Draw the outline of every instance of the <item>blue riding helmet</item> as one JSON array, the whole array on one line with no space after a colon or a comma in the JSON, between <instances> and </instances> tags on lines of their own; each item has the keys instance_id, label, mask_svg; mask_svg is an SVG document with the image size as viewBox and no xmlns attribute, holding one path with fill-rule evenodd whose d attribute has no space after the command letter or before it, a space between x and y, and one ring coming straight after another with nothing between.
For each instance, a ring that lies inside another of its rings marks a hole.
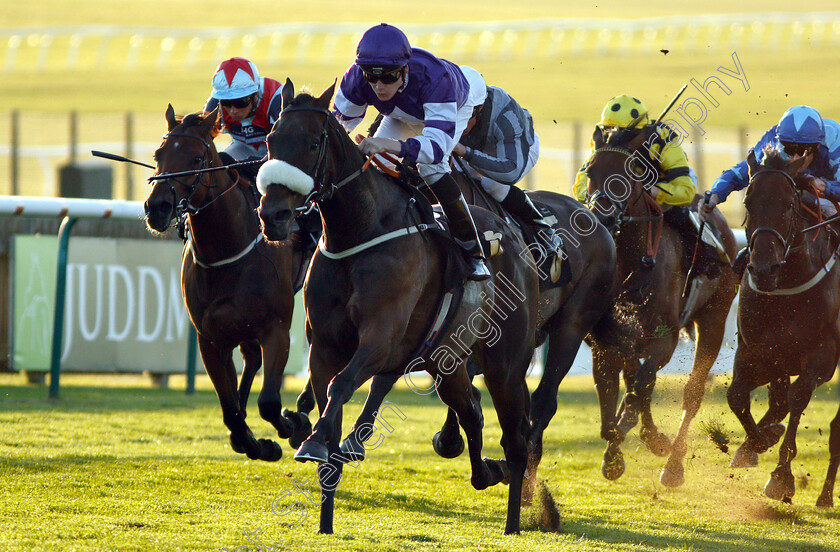
<instances>
[{"instance_id":1,"label":"blue riding helmet","mask_svg":"<svg viewBox=\"0 0 840 552\"><path fill-rule=\"evenodd\" d=\"M813 144L822 143L825 138L825 127L822 118L817 110L811 107L803 105L799 105L790 108L783 114L777 126L776 137L778 141L803 144Z\"/></svg>"},{"instance_id":2,"label":"blue riding helmet","mask_svg":"<svg viewBox=\"0 0 840 552\"><path fill-rule=\"evenodd\" d=\"M355 64L364 67L401 67L407 65L411 54L411 46L405 34L397 28L386 23L382 23L367 30L362 37L357 47Z\"/></svg>"}]
</instances>

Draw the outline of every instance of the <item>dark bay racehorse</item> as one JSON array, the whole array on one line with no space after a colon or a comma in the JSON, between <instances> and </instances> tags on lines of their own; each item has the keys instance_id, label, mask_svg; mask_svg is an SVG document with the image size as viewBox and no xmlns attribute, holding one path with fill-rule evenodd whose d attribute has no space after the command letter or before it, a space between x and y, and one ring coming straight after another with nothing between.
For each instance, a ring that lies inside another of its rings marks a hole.
<instances>
[{"instance_id":1,"label":"dark bay racehorse","mask_svg":"<svg viewBox=\"0 0 840 552\"><path fill-rule=\"evenodd\" d=\"M231 448L253 459L278 460L282 454L280 446L272 440L255 438L245 420L245 407L254 375L264 365L264 382L258 401L260 415L274 426L281 438L290 438L294 447L309 433L307 417L281 408L280 389L290 346L289 332L294 304L294 279L310 259L290 243L268 245L262 238L256 211L257 199L251 184L241 179L234 169L156 180L145 205L146 221L151 231L166 231L173 221L186 214L188 235L182 261L182 292L190 317L197 330L199 348L205 368L213 383L220 401L225 425L229 428ZM200 114L187 115L179 123L170 104L166 112L168 132L154 155L157 166L156 175L223 166L212 140L217 132L218 110L203 118ZM245 363L238 393L232 351L238 345ZM306 390L297 403L300 410L307 412L315 406Z\"/></svg>"},{"instance_id":2,"label":"dark bay racehorse","mask_svg":"<svg viewBox=\"0 0 840 552\"><path fill-rule=\"evenodd\" d=\"M779 461L764 489L766 496L780 500L792 497L796 489L790 465L797 452L795 439L800 419L816 387L832 378L840 355L840 292L840 268L837 264L838 240L825 228L804 233L802 229L818 222L817 212L806 208L803 192L814 192L808 180L800 181L796 177L806 159L787 162L776 150L766 149L762 165L758 164L752 151L748 159L750 183L745 200L747 215L746 233L749 238L750 262L741 287L738 317L739 339L734 365L734 377L727 394L730 407L744 427L747 437L732 460L733 467L755 466L758 462L757 454L765 451L779 440L784 430L780 423L790 411L789 423L779 453ZM840 457L840 415L832 419L829 443L830 461L827 476L816 506L833 507L833 490ZM769 383L770 406L765 416L756 424L750 412L750 391Z\"/></svg>"},{"instance_id":3,"label":"dark bay racehorse","mask_svg":"<svg viewBox=\"0 0 840 552\"><path fill-rule=\"evenodd\" d=\"M318 203L324 228L323 242L313 258L304 288L310 344L310 376L321 415L312 434L294 455L298 460L319 462L319 479L322 490L320 533L333 532L334 495L344 460L339 449L342 407L360 385L376 374L402 374L408 365L428 371L435 379L438 396L455 411L467 437L472 470L471 483L477 490L499 483L509 474L510 485L505 533L519 532L521 490L527 457L529 395L524 379L534 347L538 293L537 274L519 256L528 257L523 240L503 221L485 210L472 211L479 228L500 238L504 251L488 261L494 278L485 282L467 282L458 312L430 357L413 357L433 321L443 292L446 244L435 232L417 224L420 213L410 192L377 171L363 171L364 157L328 109L335 83L316 99L306 93L293 98L293 86L288 79L283 89L284 111L267 139L270 161L260 170L260 188L266 190L259 207L265 235L270 239L284 239L297 209L314 200ZM481 370L501 424L506 463L481 458L483 417L480 404L465 368L465 356L469 355ZM502 281L517 297L508 305L499 300Z\"/></svg>"},{"instance_id":4,"label":"dark bay racehorse","mask_svg":"<svg viewBox=\"0 0 840 552\"><path fill-rule=\"evenodd\" d=\"M545 191L528 193L534 202L552 211L548 218L565 243L572 274L568 283L541 291L537 327L537 345L546 344L547 348L543 375L531 398L528 477L523 498L529 502L537 480L536 473L542 456L544 432L557 410L557 390L570 369L585 337L593 327L611 309L615 296L614 274L616 266L615 244L610 234L585 207L571 197ZM450 457L460 450L457 421L451 409L446 422L434 441L436 451L444 457ZM468 202L504 216L497 202L493 201L475 185L469 186L466 179L460 179L459 184ZM529 247L538 265L542 263L546 251L531 244ZM541 279L551 278L549 273L542 272ZM546 246L545 235L536 237Z\"/></svg>"},{"instance_id":5,"label":"dark bay racehorse","mask_svg":"<svg viewBox=\"0 0 840 552\"><path fill-rule=\"evenodd\" d=\"M654 130L649 127L638 134L618 132L608 137L597 127L593 137L596 148L585 168L589 177L588 202L601 221L614 232L618 257L618 267L615 275L620 291L609 321L597 326L587 340L592 348L594 374L601 411L601 437L608 442L601 471L607 479L616 479L624 473L625 466L620 446L641 415L641 438L654 454L669 457L659 479L665 486L680 486L684 481L684 460L688 429L702 402L707 375L719 352L730 305L737 291L737 279L730 267L723 267L721 276L711 281L701 274L697 299L687 307L683 293L687 269L682 262L686 248L677 232L664 223L659 234L656 227L662 223L662 217L645 187L650 174L640 160L648 155L643 149ZM683 393L683 416L673 445L657 428L651 415L650 404L657 371L669 361L678 342L680 330L691 325L696 329L696 348L693 367ZM717 211L712 221L730 258L735 259L735 240L722 215ZM654 267L643 265L643 258L651 255L657 233L659 238ZM626 393L617 412L619 377L623 371Z\"/></svg>"}]
</instances>

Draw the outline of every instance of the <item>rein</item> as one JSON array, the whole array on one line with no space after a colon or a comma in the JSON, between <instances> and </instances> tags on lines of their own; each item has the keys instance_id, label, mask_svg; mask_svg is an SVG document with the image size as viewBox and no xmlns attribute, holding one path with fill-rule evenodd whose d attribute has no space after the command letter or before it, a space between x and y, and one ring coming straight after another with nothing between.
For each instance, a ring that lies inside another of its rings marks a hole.
<instances>
[{"instance_id":1,"label":"rein","mask_svg":"<svg viewBox=\"0 0 840 552\"><path fill-rule=\"evenodd\" d=\"M221 199L230 192L238 188L241 180L239 173L235 170L236 178L229 187L203 205L196 207L191 204L191 199L200 184L209 189L218 187L218 185L203 184L203 174L211 171L226 170L232 166L212 167L205 168L208 153L211 149L211 143L200 136L193 134L178 132L170 132L164 135L164 142L169 136L187 137L199 140L205 148L202 158L202 168L194 171L186 171L175 173L163 173L149 178L149 182L162 180L167 183L173 196L177 201L177 192L169 180L173 179L187 188L188 194L176 204L174 220L178 220L186 215L197 216L205 209ZM247 245L243 250L232 256L212 263L205 263L198 259L193 239L190 234L186 233L185 239L195 264L206 269L222 267L235 263L243 258L252 251L263 238L262 232L258 232L256 238ZM187 176L195 175L196 179L191 184L187 184L177 178L182 175ZM252 164L263 160L255 160L240 164Z\"/></svg>"},{"instance_id":2,"label":"rein","mask_svg":"<svg viewBox=\"0 0 840 552\"><path fill-rule=\"evenodd\" d=\"M804 283L790 288L779 288L772 291L762 291L757 288L750 273L747 271L747 283L752 290L760 294L788 296L802 293L814 287L828 274L832 271L837 260L838 253L836 249L825 264L817 270L817 273ZM755 229L749 237L747 249L751 250L756 236L759 232L766 232L771 234L780 241L786 251L779 264L786 264L787 258L791 251L798 249L805 245L793 247L793 242L797 235L805 233L813 227L798 231L794 220L789 227L787 239L775 228L768 226L762 226ZM818 213L815 213L801 203L800 192L793 177L785 171L778 169L765 168L758 171L750 177L749 184L752 185L755 179L762 173L779 173L784 175L794 191L795 201L792 205L803 209L822 222L822 213L818 206ZM816 232L811 242L815 240L819 232ZM821 223L816 226L821 227ZM799 216L798 212L794 215Z\"/></svg>"},{"instance_id":3,"label":"rein","mask_svg":"<svg viewBox=\"0 0 840 552\"><path fill-rule=\"evenodd\" d=\"M598 190L589 198L588 203L591 209L597 199L603 196L617 212L616 223L616 231L620 230L622 223L627 222L647 222L646 253L651 259L655 259L658 249L664 221L663 210L657 201L644 190L640 193L646 204L648 216L626 216L625 212L630 204L629 198L624 202L616 202L606 193ZM635 153L625 148L613 146L604 146L593 151L586 163L586 169L590 165L593 157L600 152L610 152L619 153L629 158L634 158ZM654 222L656 222L656 227L654 230Z\"/></svg>"},{"instance_id":4,"label":"rein","mask_svg":"<svg viewBox=\"0 0 840 552\"><path fill-rule=\"evenodd\" d=\"M319 139L319 154L313 169L315 186L305 199L304 204L296 209L296 217L311 212L318 202L330 199L336 191L358 178L367 170L372 162L386 173L396 177L398 173L386 166L382 158L397 165L398 159L387 153L370 154L361 167L351 173L337 183L325 184L322 174L326 172L326 153L329 135L328 131L330 123L334 120L331 112L323 108L306 105L286 107L281 113L281 118L284 113L299 111L306 111L318 113L325 116L324 124ZM368 241L340 252L329 252L324 245L324 236L319 240L318 249L325 257L336 260L346 258L385 242L399 237L423 232L433 227L431 225L419 223L413 226L399 229L376 237ZM413 198L409 203L409 207L413 202Z\"/></svg>"},{"instance_id":5,"label":"rein","mask_svg":"<svg viewBox=\"0 0 840 552\"><path fill-rule=\"evenodd\" d=\"M780 264L785 264L790 252L794 249L792 246L797 234L795 222L791 222L788 232L787 237L783 236L777 229L769 226L761 226L752 231L748 239L748 250L752 250L753 243L757 235L761 232L769 233L778 239L781 243L784 249L784 254ZM752 185L755 179L760 175L766 173L778 173L783 175L788 181L794 191L795 202L792 204L801 207L801 199L799 191L792 176L783 170L766 168L758 171L750 177L749 184Z\"/></svg>"}]
</instances>

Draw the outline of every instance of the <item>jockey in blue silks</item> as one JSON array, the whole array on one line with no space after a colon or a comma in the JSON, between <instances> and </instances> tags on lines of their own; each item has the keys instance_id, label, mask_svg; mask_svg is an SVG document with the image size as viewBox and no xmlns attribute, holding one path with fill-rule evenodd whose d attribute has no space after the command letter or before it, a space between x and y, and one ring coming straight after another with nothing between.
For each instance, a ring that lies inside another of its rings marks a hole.
<instances>
[{"instance_id":1,"label":"jockey in blue silks","mask_svg":"<svg viewBox=\"0 0 840 552\"><path fill-rule=\"evenodd\" d=\"M757 161L761 161L764 149L768 144L782 151L793 160L803 157L810 157L803 171L811 176L814 186L826 199L840 202L840 124L830 119L823 119L817 110L808 106L800 105L792 107L785 112L778 123L766 132L753 148ZM723 172L713 185L711 199L701 207L700 216L705 221L717 204L724 201L732 191L744 189L749 183L748 164L746 160Z\"/></svg>"},{"instance_id":2,"label":"jockey in blue silks","mask_svg":"<svg viewBox=\"0 0 840 552\"><path fill-rule=\"evenodd\" d=\"M464 198L450 172L449 157L466 127L475 106L470 99L469 83L459 67L420 48L412 48L405 34L396 27L383 23L365 31L357 47L355 63L344 74L334 101L334 114L349 133L361 122L370 104L384 116L374 136L365 139L358 145L363 154L388 153L395 154L407 162L416 162L421 176L438 200L450 222L450 230L457 244L467 253L471 269L468 279L483 280L490 278L475 226Z\"/></svg>"}]
</instances>

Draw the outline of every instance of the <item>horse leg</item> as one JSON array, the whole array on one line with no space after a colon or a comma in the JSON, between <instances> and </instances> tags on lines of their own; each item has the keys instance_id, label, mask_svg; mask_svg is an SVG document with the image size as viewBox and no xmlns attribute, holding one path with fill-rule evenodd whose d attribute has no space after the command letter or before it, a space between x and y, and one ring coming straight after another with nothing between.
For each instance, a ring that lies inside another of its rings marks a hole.
<instances>
[{"instance_id":1,"label":"horse leg","mask_svg":"<svg viewBox=\"0 0 840 552\"><path fill-rule=\"evenodd\" d=\"M280 391L283 380L283 375L289 353L290 339L288 327L276 323L273 327L267 329L266 334L261 337L264 368L264 381L258 400L258 404L261 417L275 427L281 439L288 439L294 432L294 424L287 418L283 416L283 412Z\"/></svg>"},{"instance_id":2,"label":"horse leg","mask_svg":"<svg viewBox=\"0 0 840 552\"><path fill-rule=\"evenodd\" d=\"M642 362L635 374L631 388L628 388L624 401L624 408L620 416L617 427L625 436L637 424L640 414L642 418L642 429L640 435L647 448L657 456L667 456L670 451L670 440L660 432L653 421L651 410L651 401L656 379L657 371L667 363L676 345L676 335L671 339L661 338L658 345L647 359Z\"/></svg>"},{"instance_id":3,"label":"horse leg","mask_svg":"<svg viewBox=\"0 0 840 552\"><path fill-rule=\"evenodd\" d=\"M319 464L317 470L319 482L322 492L318 534L333 534L333 528L335 501L335 493L342 479L342 472L344 462L340 455L338 438L341 434L341 414L342 408L338 408L337 424L332 428L330 440L327 444L330 453L326 462Z\"/></svg>"},{"instance_id":4,"label":"horse leg","mask_svg":"<svg viewBox=\"0 0 840 552\"><path fill-rule=\"evenodd\" d=\"M498 464L483 461L481 456L482 444L482 435L484 419L480 403L472 391L472 385L462 363L453 372L446 374L440 374L434 369L429 372L437 383L436 387L439 398L454 412L467 437L467 443L472 472L471 477L471 485L479 491L501 482L505 476Z\"/></svg>"},{"instance_id":5,"label":"horse leg","mask_svg":"<svg viewBox=\"0 0 840 552\"><path fill-rule=\"evenodd\" d=\"M236 373L230 350L224 351L199 335L198 344L204 365L217 393L222 410L224 424L230 431L230 443L233 450L239 453L245 453L249 458L270 461L280 460L283 451L276 442L265 439L256 440L246 422L240 407L236 384Z\"/></svg>"},{"instance_id":6,"label":"horse leg","mask_svg":"<svg viewBox=\"0 0 840 552\"><path fill-rule=\"evenodd\" d=\"M671 447L671 453L660 475L660 482L667 487L681 486L685 482L683 461L687 451L687 438L689 427L700 407L705 393L705 384L710 370L719 352L725 329L725 315L727 311L717 302L709 304L699 315L696 322L697 338L693 367L683 391L682 415L679 428Z\"/></svg>"},{"instance_id":7,"label":"horse leg","mask_svg":"<svg viewBox=\"0 0 840 552\"><path fill-rule=\"evenodd\" d=\"M822 490L816 502L816 507L828 508L833 507L833 498L834 486L840 460L840 409L830 424L830 434L829 443L830 459L826 477Z\"/></svg>"},{"instance_id":8,"label":"horse leg","mask_svg":"<svg viewBox=\"0 0 840 552\"><path fill-rule=\"evenodd\" d=\"M791 469L791 463L797 454L796 441L796 434L801 416L810 400L817 385L816 378L803 370L803 372L790 387L788 400L790 407L789 423L779 450L779 461L764 488L765 495L772 499L779 500L793 497L795 493L795 481Z\"/></svg>"},{"instance_id":9,"label":"horse leg","mask_svg":"<svg viewBox=\"0 0 840 552\"><path fill-rule=\"evenodd\" d=\"M328 534L333 533L334 506L335 492L341 480L343 464L338 453L337 438L333 443L325 443L324 461L319 464L317 472L320 486L322 491L320 509L319 533ZM308 385L321 414L325 411L328 403L328 386L336 373L335 366L340 365L340 361L327 355L323 349L310 339L312 345L310 351L310 379ZM337 429L333 427L332 435L340 436L340 425ZM329 448L330 444L334 445L331 451Z\"/></svg>"},{"instance_id":10,"label":"horse leg","mask_svg":"<svg viewBox=\"0 0 840 552\"><path fill-rule=\"evenodd\" d=\"M376 420L377 413L385 398L401 375L400 373L391 375L378 375L373 378L366 401L360 414L346 438L341 442L340 449L345 456L353 461L360 461L365 459L365 449L364 444L372 434L370 430Z\"/></svg>"},{"instance_id":11,"label":"horse leg","mask_svg":"<svg viewBox=\"0 0 840 552\"><path fill-rule=\"evenodd\" d=\"M764 371L758 368L758 363L762 361L757 355L747 352L743 344L739 344L734 358L733 371L733 379L727 391L727 401L730 409L738 419L744 429L746 436L743 444L739 447L730 463L730 467L736 468L743 467L755 467L758 463L758 454L756 449L761 441L761 436L751 412L750 397L752 391L764 383L761 375Z\"/></svg>"},{"instance_id":12,"label":"horse leg","mask_svg":"<svg viewBox=\"0 0 840 552\"><path fill-rule=\"evenodd\" d=\"M239 385L239 403L243 418L247 417L246 408L249 395L253 382L255 376L261 367L262 363L262 355L258 340L249 340L238 345L244 361L244 366Z\"/></svg>"},{"instance_id":13,"label":"horse leg","mask_svg":"<svg viewBox=\"0 0 840 552\"><path fill-rule=\"evenodd\" d=\"M509 475L509 490L505 534L520 534L520 517L524 477L528 459L528 442L531 429L528 418L529 394L524 378L530 359L526 358L524 366L514 368L512 374L521 373L523 377L518 386L507 377L493 378L494 369L485 371L485 381L492 398L502 430L501 444L505 453L505 462ZM529 478L533 480L535 475L529 473ZM504 376L509 375L502 371L499 375Z\"/></svg>"},{"instance_id":14,"label":"horse leg","mask_svg":"<svg viewBox=\"0 0 840 552\"><path fill-rule=\"evenodd\" d=\"M308 378L296 402L296 412L284 408L281 414L293 424L294 428L293 434L289 438L289 445L296 450L311 433L312 427L308 415L316 406L315 396L312 387L311 380Z\"/></svg>"},{"instance_id":15,"label":"horse leg","mask_svg":"<svg viewBox=\"0 0 840 552\"><path fill-rule=\"evenodd\" d=\"M790 384L790 378L784 375L770 382L768 392L769 406L768 410L765 414L757 423L758 430L762 438L762 442L755 444L754 449L760 453L765 451L776 444L781 438L784 433L785 428L784 424L780 423L787 415L789 410L788 401L788 396Z\"/></svg>"},{"instance_id":16,"label":"horse leg","mask_svg":"<svg viewBox=\"0 0 840 552\"><path fill-rule=\"evenodd\" d=\"M382 366L385 358L389 332L378 324L371 324L361 335L358 347L346 366L333 377L329 383L326 394L326 406L322 408L319 420L315 423L312 433L301 445L295 454L295 459L302 462L308 461L327 462L328 458L327 444L333 436L332 432L342 406L348 401L359 386L373 376L376 369ZM312 351L317 346L313 341L310 356L310 372L314 378L315 373L312 367Z\"/></svg>"},{"instance_id":17,"label":"horse leg","mask_svg":"<svg viewBox=\"0 0 840 552\"><path fill-rule=\"evenodd\" d=\"M801 416L809 402L815 389L833 376L837 362L837 345L833 340L827 339L819 344L809 357L802 364L800 375L790 386L788 394L788 402L790 409L789 424L779 450L779 461L764 489L765 495L778 500L793 497L795 492L795 482L790 466L797 453L796 442L796 434Z\"/></svg>"},{"instance_id":18,"label":"horse leg","mask_svg":"<svg viewBox=\"0 0 840 552\"><path fill-rule=\"evenodd\" d=\"M624 435L617 430L617 417L616 412L618 401L620 371L627 368L627 362L613 351L594 346L592 350L593 366L593 375L600 408L601 420L601 438L608 442L604 454L601 469L605 478L609 480L616 480L625 472L625 465L620 446L624 439Z\"/></svg>"},{"instance_id":19,"label":"horse leg","mask_svg":"<svg viewBox=\"0 0 840 552\"><path fill-rule=\"evenodd\" d=\"M530 418L531 422L531 431L528 443L527 479L523 493L523 501L527 504L531 503L539 464L542 456L544 432L557 410L557 393L560 384L568 373L575 358L585 333L581 328L589 328L595 323L582 313L577 320L570 320L561 312L550 330L547 343L548 351L543 375L531 398ZM582 312L582 307L573 304L569 312ZM585 313L597 312L586 308Z\"/></svg>"}]
</instances>

